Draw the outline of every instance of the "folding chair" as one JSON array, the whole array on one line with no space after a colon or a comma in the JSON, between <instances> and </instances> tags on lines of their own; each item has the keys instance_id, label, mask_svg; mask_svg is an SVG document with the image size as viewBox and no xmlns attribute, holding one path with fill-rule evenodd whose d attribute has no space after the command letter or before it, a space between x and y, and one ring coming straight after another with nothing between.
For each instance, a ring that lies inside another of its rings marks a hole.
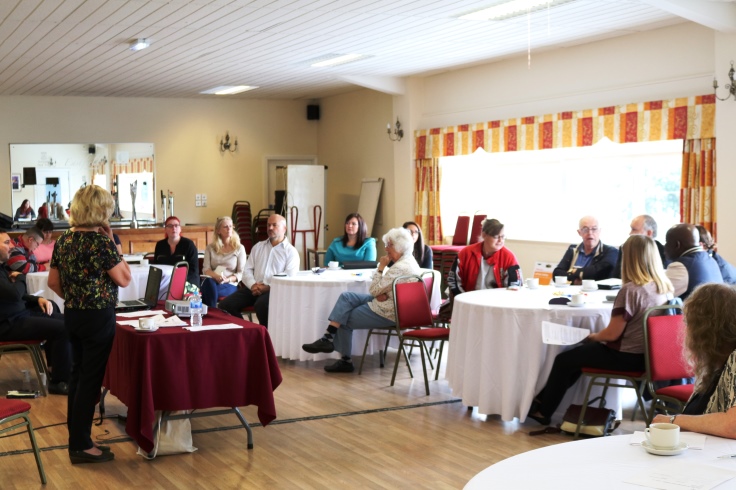
<instances>
[{"instance_id":1,"label":"folding chair","mask_svg":"<svg viewBox=\"0 0 736 490\"><path fill-rule=\"evenodd\" d=\"M167 299L174 300L183 300L188 272L189 264L185 261L180 261L175 264L171 277L167 295Z\"/></svg>"},{"instance_id":2,"label":"folding chair","mask_svg":"<svg viewBox=\"0 0 736 490\"><path fill-rule=\"evenodd\" d=\"M487 215L483 214L474 215L468 244L478 243L477 242L481 241L482 223L486 219Z\"/></svg>"},{"instance_id":3,"label":"folding chair","mask_svg":"<svg viewBox=\"0 0 736 490\"><path fill-rule=\"evenodd\" d=\"M8 341L0 342L0 358L3 354L10 353L15 353L25 351L30 355L34 368L40 389L44 397L47 396L47 388L42 379L48 375L48 369L42 349L43 340L19 340L15 341Z\"/></svg>"},{"instance_id":4,"label":"folding chair","mask_svg":"<svg viewBox=\"0 0 736 490\"><path fill-rule=\"evenodd\" d=\"M400 342L399 349L406 357L405 346L419 345L420 349L425 385L426 396L430 395L425 355L429 356L429 352L426 346L426 342L440 341L440 359L445 340L449 340L450 329L433 327L433 320L424 280L418 276L404 276L394 281L393 288L396 319L395 332ZM390 386L394 386L400 356L397 354ZM399 279L405 279L409 277L414 277L418 280L414 282L399 282ZM435 380L438 379L439 367L439 362L436 371ZM409 367L410 376L413 376Z\"/></svg>"},{"instance_id":5,"label":"folding chair","mask_svg":"<svg viewBox=\"0 0 736 490\"><path fill-rule=\"evenodd\" d=\"M29 413L31 405L26 402L21 400L0 398L0 425L13 422L12 426L0 429L0 434L4 434L19 428L26 427L33 450L37 466L42 484L46 484L47 480L41 459L40 452L35 436Z\"/></svg>"},{"instance_id":6,"label":"folding chair","mask_svg":"<svg viewBox=\"0 0 736 490\"><path fill-rule=\"evenodd\" d=\"M238 234L247 254L249 254L253 245L252 222L251 204L247 201L236 201L233 206L231 215L234 229Z\"/></svg>"},{"instance_id":7,"label":"folding chair","mask_svg":"<svg viewBox=\"0 0 736 490\"><path fill-rule=\"evenodd\" d=\"M684 359L683 352L684 319L682 314L670 315L654 315L664 310L682 310L681 306L675 305L663 305L651 308L645 313L644 322L646 328L644 332L645 346L645 362L647 377L646 382L647 388L652 397L651 409L647 417L647 427L651 422L657 410L668 412L680 413L689 399L693 392L694 384L681 384L656 388L655 383L661 381L667 381L685 378L691 378L693 374ZM673 404L676 410L671 410Z\"/></svg>"}]
</instances>

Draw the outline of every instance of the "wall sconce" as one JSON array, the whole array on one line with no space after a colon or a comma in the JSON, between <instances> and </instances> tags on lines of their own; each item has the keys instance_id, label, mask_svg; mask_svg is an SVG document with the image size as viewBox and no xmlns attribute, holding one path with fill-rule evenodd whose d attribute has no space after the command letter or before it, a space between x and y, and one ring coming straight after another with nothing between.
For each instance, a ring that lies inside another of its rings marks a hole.
<instances>
[{"instance_id":1,"label":"wall sconce","mask_svg":"<svg viewBox=\"0 0 736 490\"><path fill-rule=\"evenodd\" d=\"M238 145L237 138L233 138L232 144L230 139L229 132L226 132L225 138L220 140L220 151L223 152L227 151L232 152L236 151Z\"/></svg>"},{"instance_id":2,"label":"wall sconce","mask_svg":"<svg viewBox=\"0 0 736 490\"><path fill-rule=\"evenodd\" d=\"M729 97L734 96L734 100L736 101L736 83L734 79L735 73L734 66L734 62L732 59L731 63L731 67L728 73L728 77L731 83L725 85L726 90L728 91L728 95L724 98L719 98L716 92L719 87L715 76L713 82L714 94L719 100L724 101L728 99Z\"/></svg>"},{"instance_id":3,"label":"wall sconce","mask_svg":"<svg viewBox=\"0 0 736 490\"><path fill-rule=\"evenodd\" d=\"M390 123L387 126L387 132L389 137L391 141L400 141L403 137L403 129L401 129L401 125L397 116L395 127L392 134L392 129Z\"/></svg>"}]
</instances>

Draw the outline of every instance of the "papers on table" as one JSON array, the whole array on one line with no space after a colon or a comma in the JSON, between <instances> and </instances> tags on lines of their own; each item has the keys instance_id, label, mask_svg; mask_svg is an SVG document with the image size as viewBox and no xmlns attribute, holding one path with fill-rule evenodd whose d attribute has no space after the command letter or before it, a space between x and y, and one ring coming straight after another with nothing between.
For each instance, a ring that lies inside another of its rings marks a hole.
<instances>
[{"instance_id":1,"label":"papers on table","mask_svg":"<svg viewBox=\"0 0 736 490\"><path fill-rule=\"evenodd\" d=\"M166 319L161 313L153 317L154 323L156 327L168 327L185 326L189 324L182 320L178 316L174 315ZM120 324L123 325L128 325L134 328L138 328L139 324L139 320L129 320L117 322Z\"/></svg>"},{"instance_id":2,"label":"papers on table","mask_svg":"<svg viewBox=\"0 0 736 490\"><path fill-rule=\"evenodd\" d=\"M545 344L556 345L573 345L585 339L590 333L589 329L578 328L565 325L557 324L551 322L543 321L542 324L542 329L543 341Z\"/></svg>"},{"instance_id":3,"label":"papers on table","mask_svg":"<svg viewBox=\"0 0 736 490\"><path fill-rule=\"evenodd\" d=\"M243 326L230 323L226 324L216 325L210 325L198 327L182 327L185 329L193 332L197 332L211 330L239 329L243 329Z\"/></svg>"},{"instance_id":4,"label":"papers on table","mask_svg":"<svg viewBox=\"0 0 736 490\"><path fill-rule=\"evenodd\" d=\"M116 317L117 316L128 318L137 318L147 316L159 315L162 312L159 310L137 310L139 311L120 312L116 313Z\"/></svg>"},{"instance_id":5,"label":"papers on table","mask_svg":"<svg viewBox=\"0 0 736 490\"><path fill-rule=\"evenodd\" d=\"M685 432L681 431L680 436L680 441L687 443L689 449L701 450L704 449L706 438L705 434L690 432ZM647 439L643 431L636 431L630 436L629 444L634 445L642 445L640 444Z\"/></svg>"},{"instance_id":6,"label":"papers on table","mask_svg":"<svg viewBox=\"0 0 736 490\"><path fill-rule=\"evenodd\" d=\"M689 463L685 461L675 461L655 466L625 480L623 482L663 490L706 490L714 488L723 483L736 477L736 472L708 465Z\"/></svg>"}]
</instances>

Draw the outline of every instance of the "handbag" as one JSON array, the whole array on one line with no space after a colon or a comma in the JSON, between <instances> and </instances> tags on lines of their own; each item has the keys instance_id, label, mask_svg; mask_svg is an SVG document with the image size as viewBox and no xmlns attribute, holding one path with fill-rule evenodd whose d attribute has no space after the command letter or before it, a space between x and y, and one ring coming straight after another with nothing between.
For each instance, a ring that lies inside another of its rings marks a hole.
<instances>
[{"instance_id":1,"label":"handbag","mask_svg":"<svg viewBox=\"0 0 736 490\"><path fill-rule=\"evenodd\" d=\"M579 433L591 436L597 437L609 435L617 428L621 421L616 421L616 412L611 409L590 406L595 400L589 402L585 412L585 416L581 424ZM563 421L559 430L573 434L575 433L582 408L582 406L577 404L571 404L566 411L563 417Z\"/></svg>"},{"instance_id":2,"label":"handbag","mask_svg":"<svg viewBox=\"0 0 736 490\"><path fill-rule=\"evenodd\" d=\"M157 420L154 427L156 431L154 442L154 450L150 453L146 453L142 448L138 447L137 453L147 459L152 460L158 455L166 455L195 452L197 448L192 446L191 424L190 419L162 420L164 416L164 412L160 411L156 411ZM170 415L188 414L191 411L173 411Z\"/></svg>"}]
</instances>

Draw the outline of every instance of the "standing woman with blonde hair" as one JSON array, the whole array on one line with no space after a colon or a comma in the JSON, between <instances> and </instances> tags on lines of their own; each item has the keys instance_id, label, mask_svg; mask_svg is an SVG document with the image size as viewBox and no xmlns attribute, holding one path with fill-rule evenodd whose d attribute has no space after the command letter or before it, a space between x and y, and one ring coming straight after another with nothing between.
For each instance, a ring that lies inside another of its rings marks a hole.
<instances>
[{"instance_id":1,"label":"standing woman with blonde hair","mask_svg":"<svg viewBox=\"0 0 736 490\"><path fill-rule=\"evenodd\" d=\"M127 287L131 280L131 270L117 250L108 221L115 207L110 192L96 185L90 185L77 190L70 207L70 229L60 236L56 243L50 265L48 286L65 301L64 321L72 348L72 364L69 388L67 422L69 434L69 454L72 464L102 462L114 459L114 455L107 446L98 446L91 440L91 429L96 404L100 394L102 382L115 334L115 306L118 301L118 287Z\"/></svg>"},{"instance_id":2,"label":"standing woman with blonde hair","mask_svg":"<svg viewBox=\"0 0 736 490\"><path fill-rule=\"evenodd\" d=\"M657 246L652 238L641 235L631 235L623 245L622 276L622 287L615 299L610 322L605 329L589 335L583 344L557 355L545 387L536 397L528 416L544 425L548 425L552 415L558 407L566 392L581 376L583 367L629 371L641 371L645 370L644 351L644 317L647 310L652 307L665 304L673 295L674 287L665 274Z\"/></svg>"},{"instance_id":3,"label":"standing woman with blonde hair","mask_svg":"<svg viewBox=\"0 0 736 490\"><path fill-rule=\"evenodd\" d=\"M201 286L203 303L211 307L217 307L218 298L228 296L237 290L237 285L242 279L246 261L246 253L244 247L240 242L239 236L234 229L232 218L225 216L217 219L215 226L215 239L205 250L203 266L203 275L208 277L202 280Z\"/></svg>"}]
</instances>

